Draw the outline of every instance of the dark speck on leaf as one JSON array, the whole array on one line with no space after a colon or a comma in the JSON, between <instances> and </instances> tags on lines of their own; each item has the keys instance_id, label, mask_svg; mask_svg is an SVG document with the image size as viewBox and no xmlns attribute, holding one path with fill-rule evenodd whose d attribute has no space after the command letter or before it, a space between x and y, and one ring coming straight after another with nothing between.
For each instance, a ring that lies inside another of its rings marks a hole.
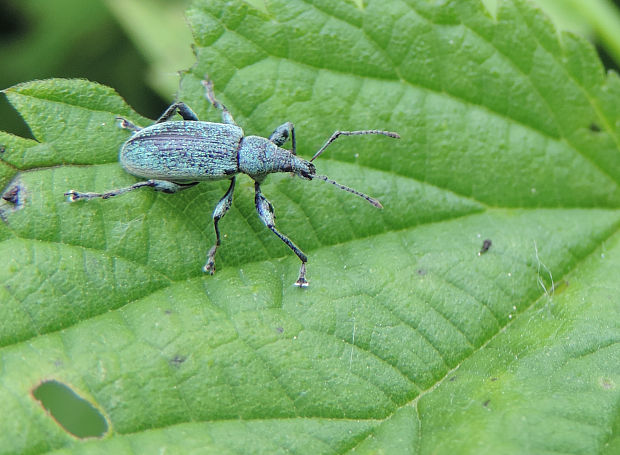
<instances>
[{"instance_id":1,"label":"dark speck on leaf","mask_svg":"<svg viewBox=\"0 0 620 455\"><path fill-rule=\"evenodd\" d=\"M597 133L601 131L601 129L599 125L593 122L593 123L590 124L589 129L593 132Z\"/></svg>"},{"instance_id":2,"label":"dark speck on leaf","mask_svg":"<svg viewBox=\"0 0 620 455\"><path fill-rule=\"evenodd\" d=\"M490 399L487 399L483 404L484 407L488 407L489 403L490 403Z\"/></svg>"},{"instance_id":3,"label":"dark speck on leaf","mask_svg":"<svg viewBox=\"0 0 620 455\"><path fill-rule=\"evenodd\" d=\"M492 241L489 239L485 239L483 242L483 244L481 250L479 251L479 255L481 255L487 252L491 246L492 245Z\"/></svg>"},{"instance_id":4,"label":"dark speck on leaf","mask_svg":"<svg viewBox=\"0 0 620 455\"><path fill-rule=\"evenodd\" d=\"M6 191L2 194L2 199L3 199L8 202L14 204L18 204L19 200L20 185L15 185L14 186Z\"/></svg>"},{"instance_id":5,"label":"dark speck on leaf","mask_svg":"<svg viewBox=\"0 0 620 455\"><path fill-rule=\"evenodd\" d=\"M281 327L277 327L276 330L279 333L283 333L284 331L285 330Z\"/></svg>"},{"instance_id":6,"label":"dark speck on leaf","mask_svg":"<svg viewBox=\"0 0 620 455\"><path fill-rule=\"evenodd\" d=\"M418 275L423 276L427 274L427 271L424 269L418 269L417 271Z\"/></svg>"},{"instance_id":7,"label":"dark speck on leaf","mask_svg":"<svg viewBox=\"0 0 620 455\"><path fill-rule=\"evenodd\" d=\"M171 365L177 367L179 366L186 361L186 357L185 356L177 355L171 359L170 362Z\"/></svg>"}]
</instances>

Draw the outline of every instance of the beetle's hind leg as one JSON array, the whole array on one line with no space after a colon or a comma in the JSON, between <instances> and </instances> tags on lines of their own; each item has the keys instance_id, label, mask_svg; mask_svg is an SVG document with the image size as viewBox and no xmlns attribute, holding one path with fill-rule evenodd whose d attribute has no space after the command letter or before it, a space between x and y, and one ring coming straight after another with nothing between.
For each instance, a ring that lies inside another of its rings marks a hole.
<instances>
[{"instance_id":1,"label":"beetle's hind leg","mask_svg":"<svg viewBox=\"0 0 620 455\"><path fill-rule=\"evenodd\" d=\"M107 199L116 196L129 192L142 187L152 187L154 190L170 194L192 187L198 183L198 182L183 184L162 180L151 180L138 182L130 186L109 191L104 193L80 192L74 190L70 190L63 194L68 198L68 202L74 202L78 200L87 200L97 198Z\"/></svg>"},{"instance_id":2,"label":"beetle's hind leg","mask_svg":"<svg viewBox=\"0 0 620 455\"><path fill-rule=\"evenodd\" d=\"M307 256L287 237L278 231L275 227L275 217L272 204L262 195L259 182L255 182L255 201L256 209L262 222L291 249L298 257L302 263L300 269L298 280L294 284L300 287L307 287L309 283L306 279L306 268Z\"/></svg>"},{"instance_id":3,"label":"beetle's hind leg","mask_svg":"<svg viewBox=\"0 0 620 455\"><path fill-rule=\"evenodd\" d=\"M236 124L232 115L225 105L218 101L215 96L213 88L213 83L207 76L202 82L202 84L205 88L207 98L212 105L217 109L222 110L222 119L223 123L229 124L236 125Z\"/></svg>"},{"instance_id":4,"label":"beetle's hind leg","mask_svg":"<svg viewBox=\"0 0 620 455\"><path fill-rule=\"evenodd\" d=\"M215 270L215 255L221 243L220 231L218 225L219 221L227 212L232 205L233 195L235 184L235 177L233 177L226 193L220 200L216 206L213 213L214 228L216 235L216 244L209 250L206 264L203 266L203 271L207 273L213 274Z\"/></svg>"}]
</instances>

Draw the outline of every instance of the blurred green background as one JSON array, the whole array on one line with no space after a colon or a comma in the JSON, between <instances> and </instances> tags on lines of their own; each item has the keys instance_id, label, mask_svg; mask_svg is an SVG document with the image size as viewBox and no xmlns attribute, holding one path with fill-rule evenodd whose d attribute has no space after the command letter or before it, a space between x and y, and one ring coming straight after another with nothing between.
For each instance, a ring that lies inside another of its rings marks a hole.
<instances>
[{"instance_id":1,"label":"blurred green background","mask_svg":"<svg viewBox=\"0 0 620 455\"><path fill-rule=\"evenodd\" d=\"M5 88L21 82L51 77L84 78L114 87L140 114L156 119L173 99L178 81L177 71L190 67L193 62L191 48L192 38L183 13L190 0L0 0L0 88ZM618 70L620 59L620 0L534 0L551 17L559 29L568 30L586 37L594 43L606 67ZM26 137L31 137L27 127L4 98L0 98L0 129ZM482 0L491 13L495 14L500 0ZM254 5L262 0L245 0Z\"/></svg>"},{"instance_id":2,"label":"blurred green background","mask_svg":"<svg viewBox=\"0 0 620 455\"><path fill-rule=\"evenodd\" d=\"M148 117L157 117L169 105L175 94L178 82L178 71L190 67L194 60L191 49L192 37L183 14L190 0L0 0L0 90L25 81L55 77L72 78L84 78L113 87L139 112ZM0 130L31 138L28 128L2 95L0 102Z\"/></svg>"}]
</instances>

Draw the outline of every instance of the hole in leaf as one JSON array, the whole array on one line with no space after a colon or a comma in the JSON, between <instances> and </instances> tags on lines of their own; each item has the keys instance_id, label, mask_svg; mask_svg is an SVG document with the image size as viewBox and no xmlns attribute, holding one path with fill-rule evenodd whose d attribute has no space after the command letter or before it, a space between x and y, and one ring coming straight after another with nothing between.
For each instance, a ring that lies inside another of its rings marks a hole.
<instances>
[{"instance_id":1,"label":"hole in leaf","mask_svg":"<svg viewBox=\"0 0 620 455\"><path fill-rule=\"evenodd\" d=\"M64 430L79 438L100 437L104 435L108 429L108 425L104 416L88 401L79 396L70 388L64 384L55 380L50 380L43 382L32 391L33 396Z\"/></svg>"}]
</instances>

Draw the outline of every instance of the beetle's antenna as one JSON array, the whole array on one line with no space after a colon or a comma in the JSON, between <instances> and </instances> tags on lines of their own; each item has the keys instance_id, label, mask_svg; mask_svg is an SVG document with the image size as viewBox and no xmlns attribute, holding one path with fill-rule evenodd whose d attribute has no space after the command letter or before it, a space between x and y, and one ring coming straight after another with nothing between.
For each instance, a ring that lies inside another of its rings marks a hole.
<instances>
[{"instance_id":1,"label":"beetle's antenna","mask_svg":"<svg viewBox=\"0 0 620 455\"><path fill-rule=\"evenodd\" d=\"M330 138L326 142L314 155L310 160L311 162L321 155L326 148L340 136L367 135L383 135L394 138L400 139L400 135L394 132L379 130L361 130L357 131L338 131L334 132Z\"/></svg>"},{"instance_id":2,"label":"beetle's antenna","mask_svg":"<svg viewBox=\"0 0 620 455\"><path fill-rule=\"evenodd\" d=\"M312 174L308 176L312 179L318 179L334 185L340 189L349 192L358 196L364 199L376 207L382 209L383 207L378 200L358 191L349 187L343 185L322 175Z\"/></svg>"}]
</instances>

